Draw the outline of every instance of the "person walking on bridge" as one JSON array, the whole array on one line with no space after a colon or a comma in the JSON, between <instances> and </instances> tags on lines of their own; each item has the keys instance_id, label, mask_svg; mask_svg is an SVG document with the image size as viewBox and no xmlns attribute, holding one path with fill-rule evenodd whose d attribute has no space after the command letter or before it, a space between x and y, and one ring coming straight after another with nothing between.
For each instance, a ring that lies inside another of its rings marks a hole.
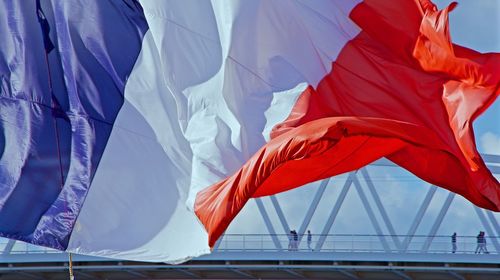
<instances>
[{"instance_id":1,"label":"person walking on bridge","mask_svg":"<svg viewBox=\"0 0 500 280\"><path fill-rule=\"evenodd\" d=\"M288 251L292 251L293 249L293 236L294 238L293 230L291 230L288 236L289 243L288 246Z\"/></svg>"},{"instance_id":2,"label":"person walking on bridge","mask_svg":"<svg viewBox=\"0 0 500 280\"><path fill-rule=\"evenodd\" d=\"M293 240L292 247L292 251L298 251L298 244L299 246L298 238L298 234L295 229L294 231L293 229L292 234Z\"/></svg>"},{"instance_id":3,"label":"person walking on bridge","mask_svg":"<svg viewBox=\"0 0 500 280\"><path fill-rule=\"evenodd\" d=\"M480 253L482 245L480 244L482 244L481 239L481 235L482 231L480 231L476 238L477 238L477 244L476 248L475 253L476 254Z\"/></svg>"},{"instance_id":4,"label":"person walking on bridge","mask_svg":"<svg viewBox=\"0 0 500 280\"><path fill-rule=\"evenodd\" d=\"M452 247L452 253L455 253L457 249L456 240L457 242L457 236L456 232L454 232L451 237Z\"/></svg>"},{"instance_id":5,"label":"person walking on bridge","mask_svg":"<svg viewBox=\"0 0 500 280\"><path fill-rule=\"evenodd\" d=\"M485 233L482 231L481 230L477 237L477 245L475 253L479 254L480 253L482 252L486 254L489 254L486 247L486 242Z\"/></svg>"},{"instance_id":6,"label":"person walking on bridge","mask_svg":"<svg viewBox=\"0 0 500 280\"><path fill-rule=\"evenodd\" d=\"M480 251L482 250L484 254L489 254L489 253L486 247L486 243L485 232L482 231L480 234L481 234L481 247Z\"/></svg>"},{"instance_id":7,"label":"person walking on bridge","mask_svg":"<svg viewBox=\"0 0 500 280\"><path fill-rule=\"evenodd\" d=\"M312 246L311 248L312 240L312 235L309 229L307 232L307 245L309 250L312 251L313 251Z\"/></svg>"}]
</instances>

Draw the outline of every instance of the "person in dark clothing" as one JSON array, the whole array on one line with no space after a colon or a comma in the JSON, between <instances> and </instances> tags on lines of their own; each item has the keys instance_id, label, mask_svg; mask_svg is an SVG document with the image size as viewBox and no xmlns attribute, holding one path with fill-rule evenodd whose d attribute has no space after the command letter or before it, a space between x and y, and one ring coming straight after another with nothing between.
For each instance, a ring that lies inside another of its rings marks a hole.
<instances>
[{"instance_id":1,"label":"person in dark clothing","mask_svg":"<svg viewBox=\"0 0 500 280\"><path fill-rule=\"evenodd\" d=\"M486 243L485 232L481 232L481 247L482 251L486 254L490 254L489 253L486 247Z\"/></svg>"},{"instance_id":2,"label":"person in dark clothing","mask_svg":"<svg viewBox=\"0 0 500 280\"><path fill-rule=\"evenodd\" d=\"M457 244L456 246L457 239L457 235L455 231L451 237L452 247L452 253L455 253L457 249Z\"/></svg>"},{"instance_id":3,"label":"person in dark clothing","mask_svg":"<svg viewBox=\"0 0 500 280\"><path fill-rule=\"evenodd\" d=\"M289 242L288 247L288 251L292 251L293 249L293 239L294 233L293 235L293 230L291 230L288 236Z\"/></svg>"},{"instance_id":4,"label":"person in dark clothing","mask_svg":"<svg viewBox=\"0 0 500 280\"><path fill-rule=\"evenodd\" d=\"M477 244L475 252L475 254L478 254L480 251L482 245L481 244L481 234L482 232L480 231L476 238L477 238Z\"/></svg>"},{"instance_id":5,"label":"person in dark clothing","mask_svg":"<svg viewBox=\"0 0 500 280\"><path fill-rule=\"evenodd\" d=\"M481 230L477 237L477 245L475 253L479 254L480 253L482 252L486 254L489 254L486 247L486 242L485 233L482 231Z\"/></svg>"},{"instance_id":6,"label":"person in dark clothing","mask_svg":"<svg viewBox=\"0 0 500 280\"><path fill-rule=\"evenodd\" d=\"M293 232L293 251L298 251L298 235L296 231L295 230L291 231Z\"/></svg>"},{"instance_id":7,"label":"person in dark clothing","mask_svg":"<svg viewBox=\"0 0 500 280\"><path fill-rule=\"evenodd\" d=\"M307 245L309 250L313 251L312 246L311 248L312 240L312 235L309 229L307 232Z\"/></svg>"}]
</instances>

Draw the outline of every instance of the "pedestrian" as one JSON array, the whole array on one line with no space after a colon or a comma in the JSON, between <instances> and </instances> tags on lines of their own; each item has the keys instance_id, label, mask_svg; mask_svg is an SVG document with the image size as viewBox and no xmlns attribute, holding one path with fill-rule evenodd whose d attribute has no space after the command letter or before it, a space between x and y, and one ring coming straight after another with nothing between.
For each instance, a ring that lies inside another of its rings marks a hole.
<instances>
[{"instance_id":1,"label":"pedestrian","mask_svg":"<svg viewBox=\"0 0 500 280\"><path fill-rule=\"evenodd\" d=\"M451 237L452 247L452 253L455 253L457 248L456 241L457 243L457 236L456 232L454 232Z\"/></svg>"},{"instance_id":2,"label":"pedestrian","mask_svg":"<svg viewBox=\"0 0 500 280\"><path fill-rule=\"evenodd\" d=\"M483 253L488 254L489 254L489 253L486 247L486 243L485 232L481 232L481 248L483 252Z\"/></svg>"},{"instance_id":3,"label":"pedestrian","mask_svg":"<svg viewBox=\"0 0 500 280\"><path fill-rule=\"evenodd\" d=\"M293 247L293 232L292 229L288 235L289 244L288 245L288 251L292 251Z\"/></svg>"},{"instance_id":4,"label":"pedestrian","mask_svg":"<svg viewBox=\"0 0 500 280\"><path fill-rule=\"evenodd\" d=\"M298 235L296 231L294 229L293 232L293 249L294 251L298 251Z\"/></svg>"},{"instance_id":5,"label":"pedestrian","mask_svg":"<svg viewBox=\"0 0 500 280\"><path fill-rule=\"evenodd\" d=\"M479 254L480 253L482 252L486 254L490 254L489 253L486 247L486 242L485 233L482 231L480 231L477 237L477 245L475 253Z\"/></svg>"},{"instance_id":6,"label":"pedestrian","mask_svg":"<svg viewBox=\"0 0 500 280\"><path fill-rule=\"evenodd\" d=\"M312 246L311 248L312 240L312 235L309 229L307 232L307 245L309 250L313 251Z\"/></svg>"},{"instance_id":7,"label":"pedestrian","mask_svg":"<svg viewBox=\"0 0 500 280\"><path fill-rule=\"evenodd\" d=\"M480 251L482 244L481 239L481 235L482 231L480 231L476 238L477 238L477 244L475 252L475 254L478 254Z\"/></svg>"}]
</instances>

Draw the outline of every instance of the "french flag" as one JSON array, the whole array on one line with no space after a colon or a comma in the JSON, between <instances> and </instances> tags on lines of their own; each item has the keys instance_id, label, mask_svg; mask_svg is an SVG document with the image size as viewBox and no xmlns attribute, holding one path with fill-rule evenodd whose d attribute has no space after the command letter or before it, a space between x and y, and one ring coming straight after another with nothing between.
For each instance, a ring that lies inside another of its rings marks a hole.
<instances>
[{"instance_id":1,"label":"french flag","mask_svg":"<svg viewBox=\"0 0 500 280\"><path fill-rule=\"evenodd\" d=\"M500 184L488 170L476 149L471 123L494 102L500 93L500 53L482 54L451 43L448 27L448 15L455 3L439 12L429 0L299 0L295 1L239 0L224 1L86 0L0 1L0 236L70 252L122 259L177 263L207 253L249 199L279 193L316 180L355 170L384 156L428 182L460 194L480 207L500 211Z\"/></svg>"}]
</instances>

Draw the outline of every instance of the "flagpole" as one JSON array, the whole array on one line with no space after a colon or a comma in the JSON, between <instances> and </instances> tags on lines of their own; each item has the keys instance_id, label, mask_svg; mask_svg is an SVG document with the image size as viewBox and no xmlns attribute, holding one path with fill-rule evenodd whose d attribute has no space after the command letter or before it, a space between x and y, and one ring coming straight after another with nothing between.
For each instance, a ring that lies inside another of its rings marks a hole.
<instances>
[{"instance_id":1,"label":"flagpole","mask_svg":"<svg viewBox=\"0 0 500 280\"><path fill-rule=\"evenodd\" d=\"M73 270L72 257L72 253L67 254L69 255L69 278L70 280L74 280L75 279L74 277Z\"/></svg>"}]
</instances>

